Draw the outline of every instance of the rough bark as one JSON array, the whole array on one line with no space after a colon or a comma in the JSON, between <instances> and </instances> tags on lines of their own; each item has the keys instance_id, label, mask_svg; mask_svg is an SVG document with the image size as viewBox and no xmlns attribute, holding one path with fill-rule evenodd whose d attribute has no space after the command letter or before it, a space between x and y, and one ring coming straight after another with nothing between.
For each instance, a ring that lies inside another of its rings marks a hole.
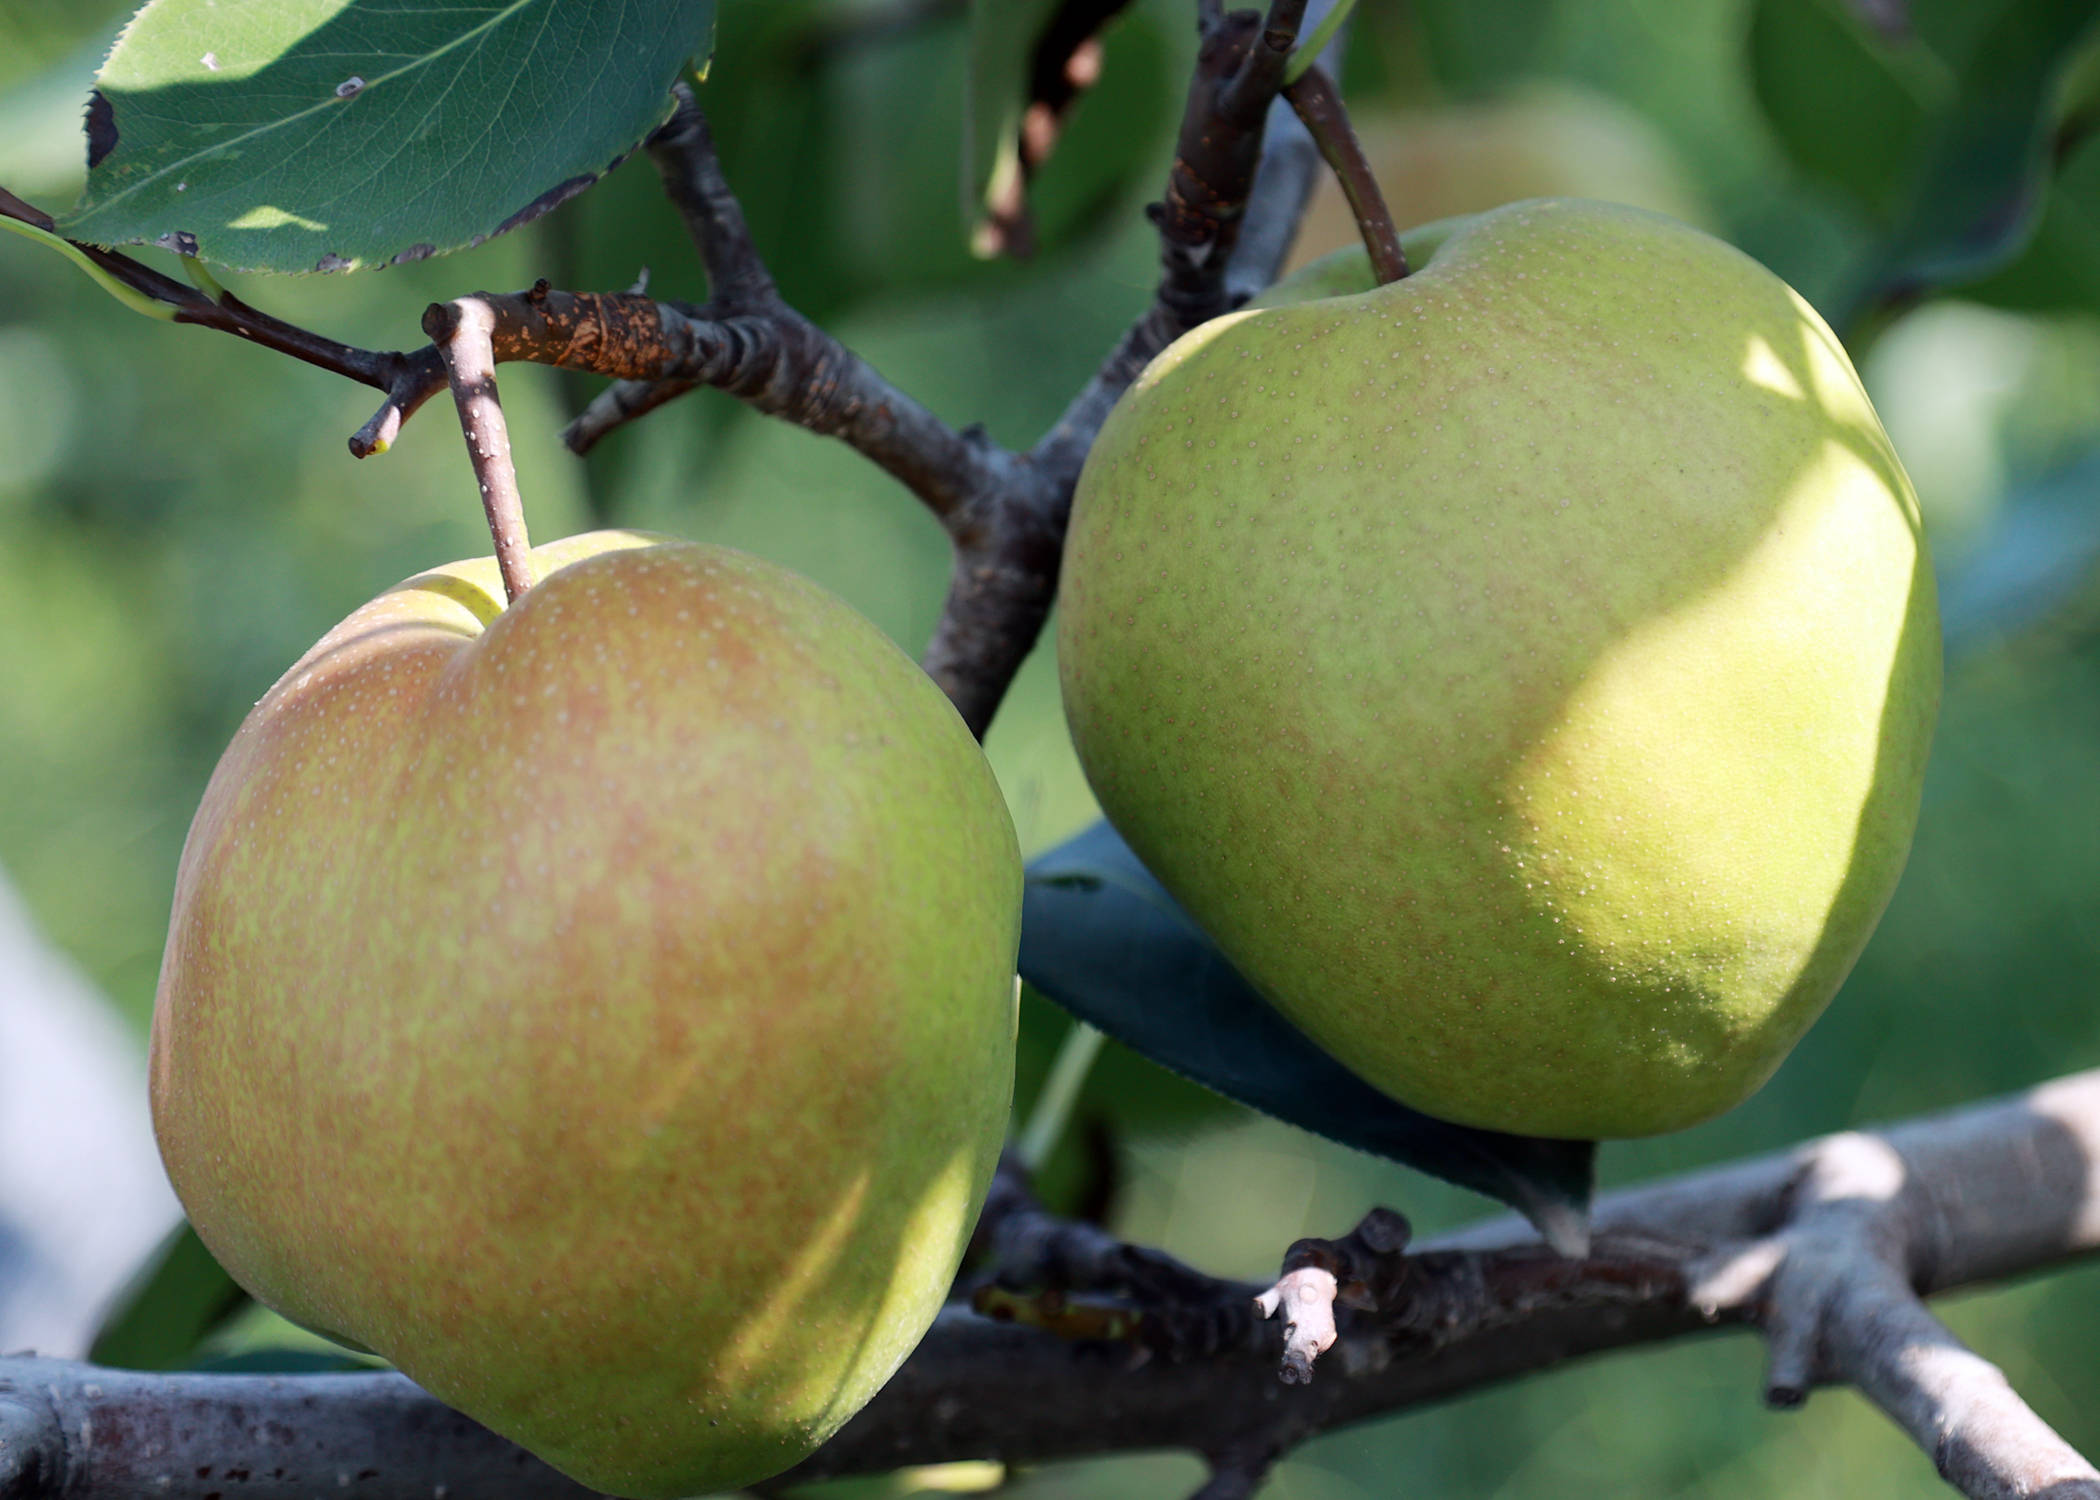
<instances>
[{"instance_id":1,"label":"rough bark","mask_svg":"<svg viewBox=\"0 0 2100 1500\"><path fill-rule=\"evenodd\" d=\"M1059 1289L1068 1302L1118 1312L1113 1338L1066 1339L1027 1315L1044 1291L988 1299L1023 1315L1006 1321L952 1303L889 1386L792 1477L832 1477L968 1458L1024 1463L1145 1449L1184 1448L1211 1458L1222 1493L1243 1494L1272 1458L1308 1436L1598 1353L1728 1326L1760 1326L1773 1347L1769 1394L1785 1403L1816 1382L1850 1382L1892 1414L1966 1496L2097 1500L2100 1476L2030 1412L1988 1362L1962 1348L1919 1298L2057 1264L2100 1247L2100 1070L1995 1102L1622 1191L1599 1201L1594 1253L1580 1262L1553 1255L1512 1215L1401 1254L1378 1232L1335 1261L1360 1305L1336 1308L1338 1339L1302 1386L1277 1380L1283 1337L1252 1305L1261 1287L1214 1280L1143 1250L1132 1259L1092 1230L1059 1239L1024 1199L997 1200L985 1244L1004 1236L1010 1268L1099 1291L1095 1300ZM582 1493L558 1475L391 1375L254 1376L142 1375L18 1357L0 1362L0 1498L240 1495L285 1500L325 1490L389 1497L499 1493L525 1500ZM1208 1322L1207 1350L1161 1332Z\"/></svg>"}]
</instances>

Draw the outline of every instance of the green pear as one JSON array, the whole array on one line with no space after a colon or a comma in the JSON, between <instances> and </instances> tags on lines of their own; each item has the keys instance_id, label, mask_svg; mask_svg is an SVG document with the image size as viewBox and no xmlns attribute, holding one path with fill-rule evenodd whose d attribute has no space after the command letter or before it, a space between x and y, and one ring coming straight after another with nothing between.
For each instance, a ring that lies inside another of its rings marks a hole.
<instances>
[{"instance_id":1,"label":"green pear","mask_svg":"<svg viewBox=\"0 0 2100 1500\"><path fill-rule=\"evenodd\" d=\"M293 1320L383 1354L431 1392L593 1488L634 1497L691 1495L756 1481L798 1461L867 1400L912 1349L946 1296L1001 1147L1012 1082L1020 864L1009 818L986 761L943 695L872 625L809 582L739 553L627 533L595 533L537 549L538 583L507 609L490 559L442 567L381 594L327 635L255 706L213 775L183 853L151 1038L155 1123L169 1173L200 1235L240 1283Z\"/></svg>"},{"instance_id":2,"label":"green pear","mask_svg":"<svg viewBox=\"0 0 2100 1500\"><path fill-rule=\"evenodd\" d=\"M1415 275L1375 289L1361 263L1310 267L1311 284L1196 329L1157 358L1111 415L1080 480L1062 578L1058 642L1067 712L1085 770L1110 820L1254 984L1304 1030L1369 1082L1415 1108L1458 1122L1551 1137L1633 1136L1680 1128L1728 1109L1758 1088L1825 1006L1865 945L1902 869L1914 827L1941 671L1934 589L1913 493L1840 344L1803 299L1747 257L1701 232L1638 210L1545 199L1434 227L1410 244Z\"/></svg>"}]
</instances>

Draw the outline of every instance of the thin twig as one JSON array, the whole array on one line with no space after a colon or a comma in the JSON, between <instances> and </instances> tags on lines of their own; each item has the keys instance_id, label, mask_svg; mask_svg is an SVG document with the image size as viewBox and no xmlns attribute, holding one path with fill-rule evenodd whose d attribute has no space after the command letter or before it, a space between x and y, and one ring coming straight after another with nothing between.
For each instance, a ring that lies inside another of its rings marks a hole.
<instances>
[{"instance_id":1,"label":"thin twig","mask_svg":"<svg viewBox=\"0 0 2100 1500\"><path fill-rule=\"evenodd\" d=\"M1309 0L1272 0L1266 18L1259 23L1259 38L1249 50L1243 65L1226 90L1222 102L1227 114L1244 114L1251 110L1264 110L1282 89L1285 72L1298 40Z\"/></svg>"},{"instance_id":2,"label":"thin twig","mask_svg":"<svg viewBox=\"0 0 2100 1500\"><path fill-rule=\"evenodd\" d=\"M109 277L143 297L173 310L173 321L215 329L389 393L388 405L361 431L351 448L360 456L383 449L397 432L402 419L444 386L444 373L433 349L411 354L395 351L371 351L332 340L258 310L230 292L212 293L167 276L124 254L83 242L69 241ZM0 213L50 231L54 221L40 210L0 188Z\"/></svg>"},{"instance_id":3,"label":"thin twig","mask_svg":"<svg viewBox=\"0 0 2100 1500\"><path fill-rule=\"evenodd\" d=\"M689 380L618 380L594 396L560 434L563 442L577 456L587 455L601 440L620 428L701 387L701 382Z\"/></svg>"},{"instance_id":4,"label":"thin twig","mask_svg":"<svg viewBox=\"0 0 2100 1500\"><path fill-rule=\"evenodd\" d=\"M471 461L476 476L508 602L515 604L533 584L529 541L510 443L496 384L494 345L497 315L486 299L470 297L432 306L426 312L422 324L444 359Z\"/></svg>"},{"instance_id":5,"label":"thin twig","mask_svg":"<svg viewBox=\"0 0 2100 1500\"><path fill-rule=\"evenodd\" d=\"M427 346L415 354L402 356L393 376L383 387L387 397L372 417L349 438L348 447L354 457L363 458L386 452L398 437L402 425L426 401L448 385L444 365L435 347Z\"/></svg>"},{"instance_id":6,"label":"thin twig","mask_svg":"<svg viewBox=\"0 0 2100 1500\"><path fill-rule=\"evenodd\" d=\"M1409 270L1396 225L1338 94L1324 69L1311 65L1283 93L1307 129L1325 161L1333 169L1358 224L1378 283L1384 285L1405 278Z\"/></svg>"},{"instance_id":7,"label":"thin twig","mask_svg":"<svg viewBox=\"0 0 2100 1500\"><path fill-rule=\"evenodd\" d=\"M1101 35L1131 0L1060 0L1042 20L1030 51L1015 144L1015 173L997 175L987 184L988 198L976 206L980 217L972 232L973 249L982 256L1007 255L1023 260L1033 256L1038 241L1028 190L1055 148L1074 102L1099 79L1103 53Z\"/></svg>"},{"instance_id":8,"label":"thin twig","mask_svg":"<svg viewBox=\"0 0 2100 1500\"><path fill-rule=\"evenodd\" d=\"M781 304L775 283L752 241L740 204L721 169L709 126L690 89L681 82L674 90L679 102L670 120L649 140L647 149L700 254L709 277L711 306L721 311L777 307Z\"/></svg>"}]
</instances>

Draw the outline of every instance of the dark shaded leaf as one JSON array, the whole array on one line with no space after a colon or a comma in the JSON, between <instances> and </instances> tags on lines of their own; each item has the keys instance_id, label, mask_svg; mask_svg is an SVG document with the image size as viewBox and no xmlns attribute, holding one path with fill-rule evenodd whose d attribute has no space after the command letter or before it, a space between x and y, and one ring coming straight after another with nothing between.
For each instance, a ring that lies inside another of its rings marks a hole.
<instances>
[{"instance_id":1,"label":"dark shaded leaf","mask_svg":"<svg viewBox=\"0 0 2100 1500\"><path fill-rule=\"evenodd\" d=\"M88 1357L96 1364L142 1370L168 1370L187 1367L201 1341L249 1304L249 1297L220 1266L186 1221L158 1246L116 1300L93 1341Z\"/></svg>"},{"instance_id":2,"label":"dark shaded leaf","mask_svg":"<svg viewBox=\"0 0 2100 1500\"><path fill-rule=\"evenodd\" d=\"M1409 8L1415 15L1428 61L1441 82L1459 94L1488 93L1526 76L1533 69L1556 18L1557 5L1534 0L1419 0Z\"/></svg>"},{"instance_id":3,"label":"dark shaded leaf","mask_svg":"<svg viewBox=\"0 0 2100 1500\"><path fill-rule=\"evenodd\" d=\"M1887 246L1867 272L1856 295L1862 305L1972 280L2010 262L2024 248L2037 223L2050 170L2056 85L2100 9L2100 0L2015 0L1982 33L1962 66L1952 105L1933 122L1910 193Z\"/></svg>"},{"instance_id":4,"label":"dark shaded leaf","mask_svg":"<svg viewBox=\"0 0 2100 1500\"><path fill-rule=\"evenodd\" d=\"M1789 153L1807 174L1839 190L1875 224L1868 246L1823 298L1825 315L1844 334L1873 311L1986 276L2018 259L2036 232L2052 166L2052 143L2061 115L2060 84L2078 63L2100 0L2004 0L1942 8L1920 16L1916 39L1875 33L1841 0L1758 0L1750 35L1752 71L1760 104Z\"/></svg>"},{"instance_id":5,"label":"dark shaded leaf","mask_svg":"<svg viewBox=\"0 0 2100 1500\"><path fill-rule=\"evenodd\" d=\"M1030 862L1025 890L1019 966L1024 980L1066 1009L1174 1072L1294 1125L1500 1199L1523 1211L1557 1247L1572 1254L1585 1242L1595 1143L1534 1139L1456 1125L1415 1112L1374 1090L1295 1029L1236 972L1105 822Z\"/></svg>"},{"instance_id":6,"label":"dark shaded leaf","mask_svg":"<svg viewBox=\"0 0 2100 1500\"><path fill-rule=\"evenodd\" d=\"M271 5L216 6L212 0L153 0L134 18L101 71L89 114L90 172L81 201L61 223L67 236L103 244L154 243L240 269L299 272L379 266L467 247L535 218L594 183L669 115L670 86L688 59L706 60L712 44L714 0L652 0L612 7L530 0L469 6L353 0L293 0Z\"/></svg>"},{"instance_id":7,"label":"dark shaded leaf","mask_svg":"<svg viewBox=\"0 0 2100 1500\"><path fill-rule=\"evenodd\" d=\"M2025 251L2011 265L1964 290L1964 295L1994 305L2025 312L2048 312L2074 307L2100 312L2100 134L2092 134L2065 152L2047 193L2039 223Z\"/></svg>"},{"instance_id":8,"label":"dark shaded leaf","mask_svg":"<svg viewBox=\"0 0 2100 1500\"><path fill-rule=\"evenodd\" d=\"M1905 181L1925 132L1934 64L1917 49L1892 46L1841 0L1761 0L1753 13L1750 37L1750 74L1761 108L1792 160L1810 176L1845 191L1886 217L1899 210Z\"/></svg>"}]
</instances>

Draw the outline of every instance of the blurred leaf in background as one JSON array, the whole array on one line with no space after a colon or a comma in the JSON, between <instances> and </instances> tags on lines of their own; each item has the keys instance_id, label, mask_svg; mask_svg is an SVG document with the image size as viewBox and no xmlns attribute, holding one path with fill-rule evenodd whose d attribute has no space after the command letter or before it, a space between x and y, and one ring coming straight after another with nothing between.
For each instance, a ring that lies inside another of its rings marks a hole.
<instances>
[{"instance_id":1,"label":"blurred leaf in background","mask_svg":"<svg viewBox=\"0 0 2100 1500\"><path fill-rule=\"evenodd\" d=\"M1847 0L1757 0L1752 29L1752 71L1766 115L1803 172L1833 187L1861 212L1869 228L1865 243L1821 306L1835 327L1848 334L1860 318L1933 289L1973 281L2014 261L2033 237L2067 118L2064 85L2077 78L2099 6L2088 0L1940 0L1906 7L1892 23Z\"/></svg>"}]
</instances>

